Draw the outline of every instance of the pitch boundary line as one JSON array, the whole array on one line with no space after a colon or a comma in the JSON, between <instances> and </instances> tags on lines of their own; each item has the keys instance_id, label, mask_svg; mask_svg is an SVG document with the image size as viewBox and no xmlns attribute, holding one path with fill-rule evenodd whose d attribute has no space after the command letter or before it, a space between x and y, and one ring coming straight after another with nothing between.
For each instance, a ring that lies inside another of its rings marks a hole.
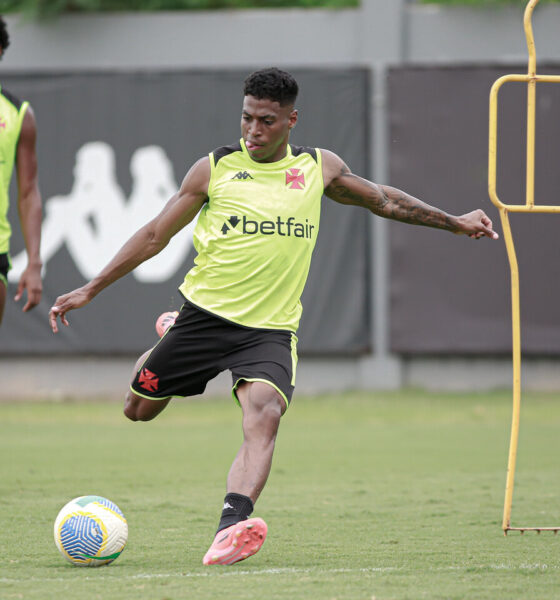
<instances>
[{"instance_id":1,"label":"pitch boundary line","mask_svg":"<svg viewBox=\"0 0 560 600\"><path fill-rule=\"evenodd\" d=\"M381 567L347 568L329 569L309 567L305 568L291 567L284 568L272 568L257 570L233 570L226 572L215 569L197 572L151 573L142 573L130 575L117 574L108 576L103 575L103 580L111 579L126 580L141 580L175 578L179 579L186 578L231 577L253 575L276 575L316 573L314 574L378 573L401 572L406 570L402 567ZM516 565L502 563L500 564L487 565L481 564L477 565L451 566L427 569L431 571L453 571L473 569L489 569L498 571L529 570L538 570L543 571L560 569L560 565L532 564L523 563ZM68 582L68 577L43 578L29 577L19 579L13 578L0 577L0 583L17 583L33 581L50 582ZM97 577L87 576L79 580L98 580Z\"/></svg>"}]
</instances>

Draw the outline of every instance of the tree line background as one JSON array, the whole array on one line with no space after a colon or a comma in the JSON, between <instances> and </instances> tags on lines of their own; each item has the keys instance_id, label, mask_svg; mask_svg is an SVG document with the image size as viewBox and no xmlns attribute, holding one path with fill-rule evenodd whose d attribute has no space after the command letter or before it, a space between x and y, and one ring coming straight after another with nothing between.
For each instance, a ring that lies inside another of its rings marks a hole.
<instances>
[{"instance_id":1,"label":"tree line background","mask_svg":"<svg viewBox=\"0 0 560 600\"><path fill-rule=\"evenodd\" d=\"M143 11L176 10L201 10L247 8L281 8L285 7L316 8L340 8L353 7L359 5L359 0L0 0L0 12L20 12L35 18L49 18L65 12ZM527 0L411 0L423 4L436 4L481 6L514 5L523 6L527 5ZM541 0L541 3L558 3L560 0Z\"/></svg>"}]
</instances>

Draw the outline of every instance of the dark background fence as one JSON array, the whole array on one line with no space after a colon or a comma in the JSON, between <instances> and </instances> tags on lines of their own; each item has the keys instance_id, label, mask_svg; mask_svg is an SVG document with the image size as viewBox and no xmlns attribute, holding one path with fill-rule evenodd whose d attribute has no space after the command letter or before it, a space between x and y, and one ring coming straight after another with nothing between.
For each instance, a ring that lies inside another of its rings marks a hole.
<instances>
[{"instance_id":1,"label":"dark background fence","mask_svg":"<svg viewBox=\"0 0 560 600\"><path fill-rule=\"evenodd\" d=\"M179 307L181 299L177 289L194 256L187 241L172 273L157 278L133 273L103 292L90 306L70 315L73 327L54 337L47 326L47 310L58 295L83 284L107 247L96 211L111 213L110 201L122 205L113 221L123 241L132 224L157 212L168 195L162 188L178 185L191 163L214 148L238 139L242 81L247 71L214 71L9 74L2 78L4 87L33 103L39 126L40 183L45 205L45 222L64 233L82 227L98 239L98 256L86 255L86 240L70 242L66 233L46 264L44 302L32 314L23 316L17 306L8 301L0 345L0 353L127 353L140 351L154 342L153 320L162 311ZM434 230L392 223L390 229L390 350L400 354L508 354L511 342L509 272L503 243L477 242ZM483 207L500 231L499 218L487 195L488 92L494 80L506 73L524 71L520 68L484 66L400 66L388 70L389 178L387 182L455 215ZM299 334L301 354L359 354L371 351L371 315L368 214L361 209L342 207L324 198L320 234L308 285L303 297L304 313ZM371 177L370 120L371 72L357 69L294 69L302 91L299 101L300 118L292 142L332 149L342 156L356 173ZM511 218L520 262L524 351L534 354L560 354L560 317L556 308L560 290L555 216L520 215ZM508 83L500 93L498 193L506 203L524 202L525 86ZM560 86L539 84L537 135L537 203L558 203L559 171L556 165ZM133 167L143 150L149 164L143 193L136 194L143 167ZM16 224L11 256L15 257L22 248L22 241ZM114 174L99 168L114 156ZM83 165L91 148L97 167ZM559 73L557 65L543 65L540 72ZM13 223L18 223L13 199L10 216ZM80 182L91 190L79 195ZM87 202L99 203L88 214ZM165 163L172 171L165 180Z\"/></svg>"}]
</instances>

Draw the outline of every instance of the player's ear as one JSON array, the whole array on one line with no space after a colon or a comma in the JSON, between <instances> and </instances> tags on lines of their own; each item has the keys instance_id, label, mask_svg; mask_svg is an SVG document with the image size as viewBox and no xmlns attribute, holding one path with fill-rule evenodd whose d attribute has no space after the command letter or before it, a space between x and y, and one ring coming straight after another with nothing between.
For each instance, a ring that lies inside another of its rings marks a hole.
<instances>
[{"instance_id":1,"label":"player's ear","mask_svg":"<svg viewBox=\"0 0 560 600\"><path fill-rule=\"evenodd\" d=\"M295 109L290 113L289 120L289 128L292 129L294 128L297 122L298 118L298 113L297 109Z\"/></svg>"}]
</instances>

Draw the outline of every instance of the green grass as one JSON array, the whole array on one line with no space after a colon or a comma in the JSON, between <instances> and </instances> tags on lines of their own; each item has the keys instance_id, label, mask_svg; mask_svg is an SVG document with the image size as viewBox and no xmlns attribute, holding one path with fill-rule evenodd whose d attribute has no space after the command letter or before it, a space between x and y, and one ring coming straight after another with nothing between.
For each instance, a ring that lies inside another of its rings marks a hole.
<instances>
[{"instance_id":1,"label":"green grass","mask_svg":"<svg viewBox=\"0 0 560 600\"><path fill-rule=\"evenodd\" d=\"M129 423L116 403L0 403L0 599L34 599L69 598L92 599L294 600L547 599L560 598L560 537L546 533L502 536L501 522L511 411L510 394L434 395L411 391L400 393L350 394L312 398L297 396L283 420L271 476L255 512L269 524L269 537L259 554L232 567L203 568L200 561L213 535L223 498L226 472L241 440L239 409L228 399L177 401L152 423ZM559 425L560 405L553 395L525 394L523 411L512 525L560 525ZM75 568L63 559L54 546L52 529L57 512L72 496L100 494L118 503L129 521L129 542L122 556L110 566L97 569Z\"/></svg>"}]
</instances>

